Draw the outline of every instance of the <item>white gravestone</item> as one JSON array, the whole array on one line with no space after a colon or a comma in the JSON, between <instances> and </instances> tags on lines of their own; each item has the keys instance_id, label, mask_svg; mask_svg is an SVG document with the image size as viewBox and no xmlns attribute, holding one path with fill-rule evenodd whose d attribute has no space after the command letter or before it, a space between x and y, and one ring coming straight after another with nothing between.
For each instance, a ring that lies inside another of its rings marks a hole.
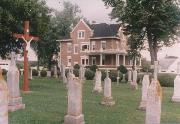
<instances>
[{"instance_id":1,"label":"white gravestone","mask_svg":"<svg viewBox=\"0 0 180 124\"><path fill-rule=\"evenodd\" d=\"M29 73L29 79L32 80L33 79L32 74L32 68L30 66Z\"/></svg>"},{"instance_id":2,"label":"white gravestone","mask_svg":"<svg viewBox=\"0 0 180 124\"><path fill-rule=\"evenodd\" d=\"M7 85L2 75L2 71L0 67L0 124L8 124L8 90Z\"/></svg>"},{"instance_id":3,"label":"white gravestone","mask_svg":"<svg viewBox=\"0 0 180 124\"><path fill-rule=\"evenodd\" d=\"M19 109L24 109L25 107L24 103L23 105L22 102L22 97L20 97L19 82L19 71L16 65L16 56L14 52L12 52L11 58L11 62L9 66L9 69L7 73L7 83L9 91L10 96L9 101L9 111L15 111Z\"/></svg>"},{"instance_id":4,"label":"white gravestone","mask_svg":"<svg viewBox=\"0 0 180 124\"><path fill-rule=\"evenodd\" d=\"M128 70L128 83L131 83L132 81L132 71L130 70Z\"/></svg>"},{"instance_id":5,"label":"white gravestone","mask_svg":"<svg viewBox=\"0 0 180 124\"><path fill-rule=\"evenodd\" d=\"M137 90L138 89L137 78L137 70L135 68L132 72L133 74L133 78L131 84L132 89L136 89Z\"/></svg>"},{"instance_id":6,"label":"white gravestone","mask_svg":"<svg viewBox=\"0 0 180 124\"><path fill-rule=\"evenodd\" d=\"M101 103L103 105L109 106L113 106L115 103L115 101L113 100L111 88L111 79L109 77L108 70L106 76L106 77L104 81L104 97Z\"/></svg>"},{"instance_id":7,"label":"white gravestone","mask_svg":"<svg viewBox=\"0 0 180 124\"><path fill-rule=\"evenodd\" d=\"M38 71L38 76L41 76L41 71Z\"/></svg>"},{"instance_id":8,"label":"white gravestone","mask_svg":"<svg viewBox=\"0 0 180 124\"><path fill-rule=\"evenodd\" d=\"M82 84L81 80L77 77L73 76L75 75L71 73L69 74L68 85L68 112L64 119L64 124L82 124L86 123L84 121L84 115L82 113Z\"/></svg>"},{"instance_id":9,"label":"white gravestone","mask_svg":"<svg viewBox=\"0 0 180 124\"><path fill-rule=\"evenodd\" d=\"M148 88L150 84L149 75L144 75L142 83L142 95L141 102L139 108L141 110L146 110L147 96L147 94Z\"/></svg>"},{"instance_id":10,"label":"white gravestone","mask_svg":"<svg viewBox=\"0 0 180 124\"><path fill-rule=\"evenodd\" d=\"M102 88L101 81L102 74L100 70L96 70L95 77L95 85L93 91L93 92L97 93L101 93L102 92Z\"/></svg>"},{"instance_id":11,"label":"white gravestone","mask_svg":"<svg viewBox=\"0 0 180 124\"><path fill-rule=\"evenodd\" d=\"M54 77L57 78L58 77L57 72L57 66L54 66Z\"/></svg>"},{"instance_id":12,"label":"white gravestone","mask_svg":"<svg viewBox=\"0 0 180 124\"><path fill-rule=\"evenodd\" d=\"M117 70L118 71L117 74L117 84L121 83L120 82L119 71Z\"/></svg>"},{"instance_id":13,"label":"white gravestone","mask_svg":"<svg viewBox=\"0 0 180 124\"><path fill-rule=\"evenodd\" d=\"M66 76L65 71L66 70L65 65L62 65L62 70L60 71L62 71L61 75L63 79L63 83L66 84L67 84L67 80Z\"/></svg>"},{"instance_id":14,"label":"white gravestone","mask_svg":"<svg viewBox=\"0 0 180 124\"><path fill-rule=\"evenodd\" d=\"M162 93L162 89L158 80L157 79L158 67L158 63L156 60L154 63L154 79L152 79L151 83L148 89L147 101L146 108L146 117L145 124L160 124L161 116L161 109Z\"/></svg>"},{"instance_id":15,"label":"white gravestone","mask_svg":"<svg viewBox=\"0 0 180 124\"><path fill-rule=\"evenodd\" d=\"M51 77L51 71L47 71L47 77Z\"/></svg>"},{"instance_id":16,"label":"white gravestone","mask_svg":"<svg viewBox=\"0 0 180 124\"><path fill-rule=\"evenodd\" d=\"M173 102L180 102L180 62L178 62L177 69L177 75L174 81L174 91L172 99Z\"/></svg>"},{"instance_id":17,"label":"white gravestone","mask_svg":"<svg viewBox=\"0 0 180 124\"><path fill-rule=\"evenodd\" d=\"M80 71L79 76L81 80L86 80L85 79L85 68L82 66L80 66ZM83 82L84 82L85 81L83 81Z\"/></svg>"}]
</instances>

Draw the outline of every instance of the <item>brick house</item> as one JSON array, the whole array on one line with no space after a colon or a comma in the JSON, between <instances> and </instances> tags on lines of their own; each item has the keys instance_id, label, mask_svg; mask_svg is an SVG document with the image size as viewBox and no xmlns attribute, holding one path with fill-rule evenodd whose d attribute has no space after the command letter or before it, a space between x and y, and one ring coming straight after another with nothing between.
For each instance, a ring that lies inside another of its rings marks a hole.
<instances>
[{"instance_id":1,"label":"brick house","mask_svg":"<svg viewBox=\"0 0 180 124\"><path fill-rule=\"evenodd\" d=\"M122 32L121 28L119 24L107 24L103 23L99 24L86 24L85 20L80 20L78 24L74 27L70 34L69 38L62 39L58 40L60 43L60 63L65 65L66 67L73 66L77 64L85 66L97 65L100 68L118 68L116 67L120 65L124 65L129 68L132 62L129 59L127 55L127 44L126 46L127 41Z\"/></svg>"}]
</instances>

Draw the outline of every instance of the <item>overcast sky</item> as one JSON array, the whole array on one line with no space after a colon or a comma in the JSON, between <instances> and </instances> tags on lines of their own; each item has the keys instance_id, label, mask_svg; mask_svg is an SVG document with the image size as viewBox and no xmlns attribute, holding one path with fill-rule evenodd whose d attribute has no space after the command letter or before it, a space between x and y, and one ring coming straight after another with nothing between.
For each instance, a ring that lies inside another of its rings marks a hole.
<instances>
[{"instance_id":1,"label":"overcast sky","mask_svg":"<svg viewBox=\"0 0 180 124\"><path fill-rule=\"evenodd\" d=\"M104 6L104 2L101 0L69 0L70 2L77 4L80 8L82 12L82 15L87 18L90 22L95 21L99 23L103 22L110 23L111 21L111 20L108 15L111 11L110 7L108 10L106 6ZM47 5L53 8L60 10L62 7L63 0L45 0L47 1ZM64 0L64 1L68 1L68 0Z\"/></svg>"}]
</instances>

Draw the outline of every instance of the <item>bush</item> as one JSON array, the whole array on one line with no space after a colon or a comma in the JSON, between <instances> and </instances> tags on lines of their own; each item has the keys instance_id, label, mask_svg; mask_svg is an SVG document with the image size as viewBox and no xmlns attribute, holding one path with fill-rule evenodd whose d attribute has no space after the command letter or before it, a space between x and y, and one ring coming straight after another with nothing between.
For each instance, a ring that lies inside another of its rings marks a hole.
<instances>
[{"instance_id":1,"label":"bush","mask_svg":"<svg viewBox=\"0 0 180 124\"><path fill-rule=\"evenodd\" d=\"M74 69L73 72L73 74L77 77L79 77L79 69Z\"/></svg>"},{"instance_id":2,"label":"bush","mask_svg":"<svg viewBox=\"0 0 180 124\"><path fill-rule=\"evenodd\" d=\"M174 87L174 80L176 76L176 74L158 74L158 79L161 85L161 86L166 87Z\"/></svg>"},{"instance_id":3,"label":"bush","mask_svg":"<svg viewBox=\"0 0 180 124\"><path fill-rule=\"evenodd\" d=\"M80 65L76 64L74 65L74 69L80 70L78 69L80 69Z\"/></svg>"},{"instance_id":4,"label":"bush","mask_svg":"<svg viewBox=\"0 0 180 124\"><path fill-rule=\"evenodd\" d=\"M42 70L40 74L41 74L41 77L46 77L47 76L47 72L44 70Z\"/></svg>"},{"instance_id":5,"label":"bush","mask_svg":"<svg viewBox=\"0 0 180 124\"><path fill-rule=\"evenodd\" d=\"M93 80L95 75L95 72L91 70L87 69L85 72L86 81L87 80Z\"/></svg>"},{"instance_id":6,"label":"bush","mask_svg":"<svg viewBox=\"0 0 180 124\"><path fill-rule=\"evenodd\" d=\"M91 67L90 65L90 70L94 72L96 72L96 69L98 69L98 66L96 65L92 65Z\"/></svg>"},{"instance_id":7,"label":"bush","mask_svg":"<svg viewBox=\"0 0 180 124\"><path fill-rule=\"evenodd\" d=\"M38 76L38 71L35 69L33 69L32 72L32 76Z\"/></svg>"},{"instance_id":8,"label":"bush","mask_svg":"<svg viewBox=\"0 0 180 124\"><path fill-rule=\"evenodd\" d=\"M51 70L51 77L55 76L54 75L54 71Z\"/></svg>"},{"instance_id":9,"label":"bush","mask_svg":"<svg viewBox=\"0 0 180 124\"><path fill-rule=\"evenodd\" d=\"M2 75L5 76L6 76L8 71L6 69L2 69Z\"/></svg>"},{"instance_id":10,"label":"bush","mask_svg":"<svg viewBox=\"0 0 180 124\"><path fill-rule=\"evenodd\" d=\"M126 74L128 72L127 68L123 65L121 65L116 69L119 70L122 74Z\"/></svg>"}]
</instances>

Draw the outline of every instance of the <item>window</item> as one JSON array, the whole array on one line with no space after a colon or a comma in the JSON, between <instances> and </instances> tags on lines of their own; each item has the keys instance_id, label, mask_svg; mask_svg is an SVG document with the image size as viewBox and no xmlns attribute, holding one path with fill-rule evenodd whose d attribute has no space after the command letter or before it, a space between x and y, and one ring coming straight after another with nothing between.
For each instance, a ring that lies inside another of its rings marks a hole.
<instances>
[{"instance_id":1,"label":"window","mask_svg":"<svg viewBox=\"0 0 180 124\"><path fill-rule=\"evenodd\" d=\"M102 65L105 65L105 55L102 55Z\"/></svg>"},{"instance_id":2,"label":"window","mask_svg":"<svg viewBox=\"0 0 180 124\"><path fill-rule=\"evenodd\" d=\"M101 44L101 49L104 50L106 49L106 41L102 41Z\"/></svg>"},{"instance_id":3,"label":"window","mask_svg":"<svg viewBox=\"0 0 180 124\"><path fill-rule=\"evenodd\" d=\"M71 56L67 56L68 63L66 64L69 66L71 66L71 60L72 62Z\"/></svg>"},{"instance_id":4,"label":"window","mask_svg":"<svg viewBox=\"0 0 180 124\"><path fill-rule=\"evenodd\" d=\"M92 65L96 65L96 57L92 57Z\"/></svg>"},{"instance_id":5,"label":"window","mask_svg":"<svg viewBox=\"0 0 180 124\"><path fill-rule=\"evenodd\" d=\"M67 43L67 51L69 54L72 50L72 43Z\"/></svg>"},{"instance_id":6,"label":"window","mask_svg":"<svg viewBox=\"0 0 180 124\"><path fill-rule=\"evenodd\" d=\"M81 65L89 65L89 60L88 56L82 56L81 59Z\"/></svg>"},{"instance_id":7,"label":"window","mask_svg":"<svg viewBox=\"0 0 180 124\"><path fill-rule=\"evenodd\" d=\"M81 51L89 51L89 45L87 44L82 44L81 47Z\"/></svg>"},{"instance_id":8,"label":"window","mask_svg":"<svg viewBox=\"0 0 180 124\"><path fill-rule=\"evenodd\" d=\"M95 42L94 40L91 44L91 50L95 50L95 46L96 48L95 43Z\"/></svg>"},{"instance_id":9,"label":"window","mask_svg":"<svg viewBox=\"0 0 180 124\"><path fill-rule=\"evenodd\" d=\"M78 54L79 49L78 48L78 44L74 44L74 54Z\"/></svg>"},{"instance_id":10,"label":"window","mask_svg":"<svg viewBox=\"0 0 180 124\"><path fill-rule=\"evenodd\" d=\"M80 30L79 32L78 30L78 39L84 39L85 37L85 31L84 30Z\"/></svg>"}]
</instances>

